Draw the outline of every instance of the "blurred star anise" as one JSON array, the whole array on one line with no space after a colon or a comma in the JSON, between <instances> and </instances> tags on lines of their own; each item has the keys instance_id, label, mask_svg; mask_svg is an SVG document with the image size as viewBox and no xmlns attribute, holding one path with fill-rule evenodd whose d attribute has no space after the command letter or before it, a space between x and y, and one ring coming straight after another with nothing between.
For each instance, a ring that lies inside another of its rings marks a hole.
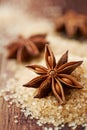
<instances>
[{"instance_id":1,"label":"blurred star anise","mask_svg":"<svg viewBox=\"0 0 87 130\"><path fill-rule=\"evenodd\" d=\"M34 35L28 38L23 38L25 37L20 36L15 40L5 47L8 49L9 53L7 58L11 59L12 58L16 58L18 62L27 61L32 58L38 56L44 49L46 42L47 44L46 38L46 34L37 34L39 35Z\"/></svg>"},{"instance_id":2,"label":"blurred star anise","mask_svg":"<svg viewBox=\"0 0 87 130\"><path fill-rule=\"evenodd\" d=\"M39 65L34 65L26 66L31 69L40 76L38 76L30 81L24 85L22 86L27 87L39 88L37 90L37 95L36 93L35 98L42 98L46 96L52 91L54 95L58 101L59 105L60 104L66 103L65 102L64 87L67 86L69 88L82 88L83 86L71 75L70 75L76 68L82 64L82 61L76 61L68 62L68 51L63 55L57 63L56 62L54 55L52 51L48 45L46 45L45 50L45 56L46 64L47 68Z\"/></svg>"},{"instance_id":3,"label":"blurred star anise","mask_svg":"<svg viewBox=\"0 0 87 130\"><path fill-rule=\"evenodd\" d=\"M70 37L77 36L78 35L87 37L87 16L85 15L79 14L73 11L69 11L59 17L55 20L56 28L57 31L60 32L64 32Z\"/></svg>"}]
</instances>

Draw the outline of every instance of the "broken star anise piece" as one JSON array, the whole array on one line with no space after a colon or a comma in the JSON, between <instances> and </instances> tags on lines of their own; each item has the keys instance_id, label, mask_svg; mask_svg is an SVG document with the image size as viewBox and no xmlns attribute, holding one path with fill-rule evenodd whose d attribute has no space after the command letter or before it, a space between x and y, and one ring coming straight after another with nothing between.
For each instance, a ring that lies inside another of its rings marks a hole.
<instances>
[{"instance_id":1,"label":"broken star anise piece","mask_svg":"<svg viewBox=\"0 0 87 130\"><path fill-rule=\"evenodd\" d=\"M46 38L46 34L36 34L38 35L34 35L28 38L23 38L25 37L20 36L15 40L5 47L8 49L9 53L7 58L11 59L12 58L16 58L18 62L27 61L32 58L38 56L40 53L41 52L44 50L45 44L47 44Z\"/></svg>"},{"instance_id":2,"label":"broken star anise piece","mask_svg":"<svg viewBox=\"0 0 87 130\"><path fill-rule=\"evenodd\" d=\"M78 36L83 36L87 37L87 16L85 15L79 14L73 11L69 11L64 14L58 17L55 21L56 26L56 30L59 32L65 32L69 37Z\"/></svg>"},{"instance_id":3,"label":"broken star anise piece","mask_svg":"<svg viewBox=\"0 0 87 130\"><path fill-rule=\"evenodd\" d=\"M59 105L60 104L66 103L65 102L64 87L67 86L69 88L79 88L77 89L84 87L71 75L70 75L76 68L82 64L82 61L76 61L68 62L68 51L63 55L57 63L56 64L56 60L52 51L48 45L46 45L45 50L45 56L46 64L47 68L44 67L39 65L34 65L26 66L31 69L36 73L39 75L40 76L38 76L27 83L28 84L22 85L25 87L29 87L38 88L37 91L37 95L36 93L35 98L42 98L46 96L52 91L54 95L58 101Z\"/></svg>"}]
</instances>

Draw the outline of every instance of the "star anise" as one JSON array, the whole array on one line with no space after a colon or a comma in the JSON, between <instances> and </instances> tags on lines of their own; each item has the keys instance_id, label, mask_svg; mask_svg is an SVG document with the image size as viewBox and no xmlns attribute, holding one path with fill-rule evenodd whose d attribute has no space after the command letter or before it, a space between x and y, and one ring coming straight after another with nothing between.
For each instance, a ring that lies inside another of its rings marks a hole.
<instances>
[{"instance_id":1,"label":"star anise","mask_svg":"<svg viewBox=\"0 0 87 130\"><path fill-rule=\"evenodd\" d=\"M56 26L56 30L59 32L64 32L70 37L77 36L75 35L79 36L78 35L87 37L87 16L85 15L79 14L73 11L69 11L67 12L56 19L55 22Z\"/></svg>"},{"instance_id":2,"label":"star anise","mask_svg":"<svg viewBox=\"0 0 87 130\"><path fill-rule=\"evenodd\" d=\"M47 43L46 38L46 34L35 34L37 35L33 35L28 38L32 41L33 41L38 48L39 50L43 50L44 46L45 48L45 43Z\"/></svg>"},{"instance_id":3,"label":"star anise","mask_svg":"<svg viewBox=\"0 0 87 130\"><path fill-rule=\"evenodd\" d=\"M68 51L63 55L57 63L56 64L56 60L52 51L48 45L46 45L45 50L45 56L46 64L47 68L39 65L32 65L26 66L31 69L40 76L38 76L27 83L28 84L22 85L25 87L29 87L38 88L37 91L37 95L36 93L35 98L42 98L46 96L52 91L54 95L58 101L59 105L60 104L66 103L65 102L64 87L72 88L76 88L78 89L84 87L71 75L70 75L76 68L82 64L82 61L76 61L68 62Z\"/></svg>"},{"instance_id":4,"label":"star anise","mask_svg":"<svg viewBox=\"0 0 87 130\"><path fill-rule=\"evenodd\" d=\"M16 58L18 62L27 61L32 58L38 56L43 49L44 51L45 44L47 43L46 38L46 34L37 34L39 35L34 35L28 38L24 38L23 36L20 36L15 40L5 47L8 49L9 53L7 58L11 59L12 58Z\"/></svg>"}]
</instances>

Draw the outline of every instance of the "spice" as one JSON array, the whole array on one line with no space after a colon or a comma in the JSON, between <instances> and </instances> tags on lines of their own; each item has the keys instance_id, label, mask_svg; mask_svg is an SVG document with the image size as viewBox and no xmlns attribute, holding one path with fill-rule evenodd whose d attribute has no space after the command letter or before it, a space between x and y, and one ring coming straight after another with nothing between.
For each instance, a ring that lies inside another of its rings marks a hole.
<instances>
[{"instance_id":1,"label":"spice","mask_svg":"<svg viewBox=\"0 0 87 130\"><path fill-rule=\"evenodd\" d=\"M8 45L5 47L7 48L9 52L8 56L9 60L11 58L17 58L17 60L18 62L27 61L32 58L40 55L40 51L41 53L44 48L46 43L47 43L46 38L46 34L39 34L37 35L32 36L29 38L25 39L24 37L20 36L18 38Z\"/></svg>"},{"instance_id":2,"label":"spice","mask_svg":"<svg viewBox=\"0 0 87 130\"><path fill-rule=\"evenodd\" d=\"M85 15L79 14L73 11L69 11L59 17L55 20L56 26L56 30L59 32L64 32L70 37L72 37L79 34L79 35L86 36L87 38L87 16Z\"/></svg>"},{"instance_id":3,"label":"spice","mask_svg":"<svg viewBox=\"0 0 87 130\"><path fill-rule=\"evenodd\" d=\"M52 91L54 95L58 101L59 104L64 104L65 102L64 87L66 86L70 88L81 88L83 87L74 77L70 75L76 68L82 64L82 61L76 61L68 62L68 51L63 55L57 63L56 64L56 60L52 51L48 45L46 45L45 50L45 56L46 64L47 68L46 68L42 66L36 65L34 65L26 66L31 69L36 73L40 75L41 76L38 76L27 83L28 84L26 84L22 86L29 87L38 88L37 91L37 95L36 93L35 98L42 98L46 96Z\"/></svg>"},{"instance_id":4,"label":"spice","mask_svg":"<svg viewBox=\"0 0 87 130\"><path fill-rule=\"evenodd\" d=\"M70 89L68 90L69 94L66 94L66 104L64 105L58 105L58 103L56 99L52 93L48 96L45 98L37 99L39 98L33 98L35 94L36 89L32 88L28 88L22 87L23 84L35 77L35 74L30 72L32 71L30 70L28 71L23 64L17 64L14 60L10 60L6 66L10 72L14 72L14 74L10 75L10 78L7 77L6 83L6 87L3 87L3 90L0 91L0 96L1 96L5 99L4 97L7 97L9 100L6 102L12 102L13 105L15 103L18 108L19 106L21 110L24 114L27 119L31 114L31 119L38 119L38 124L53 124L57 129L60 128L62 129L61 123L63 125L67 123L70 125L72 124L71 128L72 127L78 126L76 125L81 125L85 127L87 126L87 84L87 58L75 57L77 56L70 55L69 57L69 61L76 60L82 60L84 61L82 65L77 68L71 75L72 75L77 78L79 82L84 85L84 88L76 91L76 89ZM45 65L43 58L40 62L37 61L38 64ZM56 54L55 55L58 60L60 57L60 55ZM33 59L32 64L34 64L37 62L35 61ZM11 108L12 105L9 104ZM4 75L5 71L3 74ZM7 76L9 76L8 74ZM74 121L74 125L73 123ZM56 49L57 51L57 48ZM6 72L7 74L7 71Z\"/></svg>"},{"instance_id":5,"label":"spice","mask_svg":"<svg viewBox=\"0 0 87 130\"><path fill-rule=\"evenodd\" d=\"M43 50L44 46L45 48L45 43L47 43L46 38L46 34L35 34L37 35L30 36L29 39L34 42L36 46L37 46L39 50Z\"/></svg>"}]
</instances>

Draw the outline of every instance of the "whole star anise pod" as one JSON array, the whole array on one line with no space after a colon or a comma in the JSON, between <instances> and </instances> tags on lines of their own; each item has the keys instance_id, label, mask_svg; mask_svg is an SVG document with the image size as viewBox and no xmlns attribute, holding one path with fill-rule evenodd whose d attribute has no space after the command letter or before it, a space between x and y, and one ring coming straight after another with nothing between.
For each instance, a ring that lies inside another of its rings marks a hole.
<instances>
[{"instance_id":1,"label":"whole star anise pod","mask_svg":"<svg viewBox=\"0 0 87 130\"><path fill-rule=\"evenodd\" d=\"M73 11L69 11L59 17L55 20L56 28L57 31L60 32L64 32L70 37L74 37L72 36L78 35L87 37L87 16L85 15L79 14Z\"/></svg>"},{"instance_id":2,"label":"whole star anise pod","mask_svg":"<svg viewBox=\"0 0 87 130\"><path fill-rule=\"evenodd\" d=\"M35 98L42 98L46 96L52 91L54 95L58 101L59 105L60 104L66 103L65 102L64 87L73 88L82 88L83 86L71 75L70 75L76 68L82 64L82 61L76 61L68 62L68 51L63 55L57 63L56 64L56 60L52 51L48 45L46 45L45 50L45 56L46 64L47 68L39 65L34 65L26 66L31 69L40 76L38 76L27 83L28 84L22 85L25 87L29 87L38 88L37 91L37 95L36 93Z\"/></svg>"},{"instance_id":3,"label":"whole star anise pod","mask_svg":"<svg viewBox=\"0 0 87 130\"><path fill-rule=\"evenodd\" d=\"M15 40L5 47L8 49L9 53L7 57L7 58L11 59L12 58L16 58L18 62L27 61L32 58L38 56L42 51L42 49L43 51L46 43L47 43L46 38L46 34L37 34L39 35L34 35L28 38L24 38L23 36L20 36Z\"/></svg>"}]
</instances>

